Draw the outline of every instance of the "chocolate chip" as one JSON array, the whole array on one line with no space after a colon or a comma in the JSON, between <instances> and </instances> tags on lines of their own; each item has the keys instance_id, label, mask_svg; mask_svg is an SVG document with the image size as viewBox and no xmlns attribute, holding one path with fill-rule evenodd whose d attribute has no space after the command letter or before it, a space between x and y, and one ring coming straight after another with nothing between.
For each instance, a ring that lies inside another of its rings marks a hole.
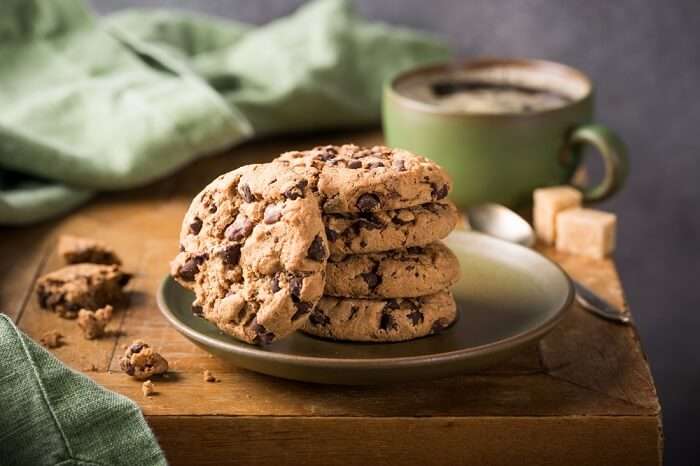
<instances>
[{"instance_id":1,"label":"chocolate chip","mask_svg":"<svg viewBox=\"0 0 700 466\"><path fill-rule=\"evenodd\" d=\"M243 197L246 202L252 202L256 199L255 198L252 193L250 187L246 184L242 184L240 187L240 193Z\"/></svg>"},{"instance_id":2,"label":"chocolate chip","mask_svg":"<svg viewBox=\"0 0 700 466\"><path fill-rule=\"evenodd\" d=\"M380 321L379 328L384 331L395 330L397 329L397 325L394 318L391 314L387 312L383 312L381 316Z\"/></svg>"},{"instance_id":3,"label":"chocolate chip","mask_svg":"<svg viewBox=\"0 0 700 466\"><path fill-rule=\"evenodd\" d=\"M282 207L276 204L271 204L266 207L264 214L264 223L271 224L275 223L281 219L282 215Z\"/></svg>"},{"instance_id":4,"label":"chocolate chip","mask_svg":"<svg viewBox=\"0 0 700 466\"><path fill-rule=\"evenodd\" d=\"M266 328L262 325L255 323L253 329L256 334L254 341L255 343L268 344L274 340L275 336L274 332L268 332Z\"/></svg>"},{"instance_id":5,"label":"chocolate chip","mask_svg":"<svg viewBox=\"0 0 700 466\"><path fill-rule=\"evenodd\" d=\"M294 200L298 198L304 198L304 190L308 184L308 180L301 180L295 184L295 185L284 192L284 197L290 200Z\"/></svg>"},{"instance_id":6,"label":"chocolate chip","mask_svg":"<svg viewBox=\"0 0 700 466\"><path fill-rule=\"evenodd\" d=\"M358 209L362 212L367 212L372 210L376 210L380 203L380 199L376 194L372 193L365 193L360 196L357 201L356 205Z\"/></svg>"},{"instance_id":7,"label":"chocolate chip","mask_svg":"<svg viewBox=\"0 0 700 466\"><path fill-rule=\"evenodd\" d=\"M418 246L413 246L411 247L406 248L406 251L410 254L422 254L424 249Z\"/></svg>"},{"instance_id":8,"label":"chocolate chip","mask_svg":"<svg viewBox=\"0 0 700 466\"><path fill-rule=\"evenodd\" d=\"M303 276L292 276L289 280L289 289L292 296L298 298L301 296L301 292L303 287Z\"/></svg>"},{"instance_id":9,"label":"chocolate chip","mask_svg":"<svg viewBox=\"0 0 700 466\"><path fill-rule=\"evenodd\" d=\"M394 299L390 299L386 301L385 305L385 309L393 310L395 309L399 309L400 307L399 303Z\"/></svg>"},{"instance_id":10,"label":"chocolate chip","mask_svg":"<svg viewBox=\"0 0 700 466\"><path fill-rule=\"evenodd\" d=\"M326 235L329 241L333 242L337 240L338 234L337 232L328 227L326 227L325 230Z\"/></svg>"},{"instance_id":11,"label":"chocolate chip","mask_svg":"<svg viewBox=\"0 0 700 466\"><path fill-rule=\"evenodd\" d=\"M313 311L309 317L309 321L312 325L317 326L327 326L330 322L330 318L326 315L320 310L316 309L317 310Z\"/></svg>"},{"instance_id":12,"label":"chocolate chip","mask_svg":"<svg viewBox=\"0 0 700 466\"><path fill-rule=\"evenodd\" d=\"M127 273L122 273L120 277L118 279L118 285L123 288L124 287L128 284L133 277L133 274Z\"/></svg>"},{"instance_id":13,"label":"chocolate chip","mask_svg":"<svg viewBox=\"0 0 700 466\"><path fill-rule=\"evenodd\" d=\"M348 318L348 321L353 319L357 314L359 311L359 307L357 306L351 306L350 314Z\"/></svg>"},{"instance_id":14,"label":"chocolate chip","mask_svg":"<svg viewBox=\"0 0 700 466\"><path fill-rule=\"evenodd\" d=\"M202 306L193 304L191 308L194 315L199 316L199 317L203 316L203 310Z\"/></svg>"},{"instance_id":15,"label":"chocolate chip","mask_svg":"<svg viewBox=\"0 0 700 466\"><path fill-rule=\"evenodd\" d=\"M323 240L320 235L316 235L309 248L307 254L310 259L317 261L322 261L326 256L326 252L324 246Z\"/></svg>"},{"instance_id":16,"label":"chocolate chip","mask_svg":"<svg viewBox=\"0 0 700 466\"><path fill-rule=\"evenodd\" d=\"M381 276L374 272L368 272L366 273L362 273L361 275L363 279L366 283L370 290L372 290L378 286L381 282Z\"/></svg>"},{"instance_id":17,"label":"chocolate chip","mask_svg":"<svg viewBox=\"0 0 700 466\"><path fill-rule=\"evenodd\" d=\"M446 319L442 318L436 320L431 327L431 333L439 333L443 331L448 327L448 323Z\"/></svg>"},{"instance_id":18,"label":"chocolate chip","mask_svg":"<svg viewBox=\"0 0 700 466\"><path fill-rule=\"evenodd\" d=\"M432 189L431 194L433 198L434 199L439 200L445 198L448 194L448 192L449 188L447 184L445 184L440 187L438 187L436 183L431 183L431 187Z\"/></svg>"},{"instance_id":19,"label":"chocolate chip","mask_svg":"<svg viewBox=\"0 0 700 466\"><path fill-rule=\"evenodd\" d=\"M130 363L127 359L122 359L120 362L120 366L123 372L124 372L128 375L133 376L135 372L135 367L132 365Z\"/></svg>"},{"instance_id":20,"label":"chocolate chip","mask_svg":"<svg viewBox=\"0 0 700 466\"><path fill-rule=\"evenodd\" d=\"M191 258L184 263L180 268L178 274L180 278L186 281L194 281L196 275L199 271L198 263L196 258Z\"/></svg>"},{"instance_id":21,"label":"chocolate chip","mask_svg":"<svg viewBox=\"0 0 700 466\"><path fill-rule=\"evenodd\" d=\"M362 163L360 160L354 159L350 161L349 161L347 165L348 168L353 169L358 169L362 167Z\"/></svg>"},{"instance_id":22,"label":"chocolate chip","mask_svg":"<svg viewBox=\"0 0 700 466\"><path fill-rule=\"evenodd\" d=\"M191 234L196 235L200 232L203 224L202 220L198 217L195 217L189 227L189 230Z\"/></svg>"},{"instance_id":23,"label":"chocolate chip","mask_svg":"<svg viewBox=\"0 0 700 466\"><path fill-rule=\"evenodd\" d=\"M134 343L136 344L132 344L129 348L129 351L132 353L139 353L146 345L142 343Z\"/></svg>"},{"instance_id":24,"label":"chocolate chip","mask_svg":"<svg viewBox=\"0 0 700 466\"><path fill-rule=\"evenodd\" d=\"M241 245L237 244L233 244L225 247L221 254L222 260L225 265L229 266L233 266L237 265L240 259L241 253Z\"/></svg>"},{"instance_id":25,"label":"chocolate chip","mask_svg":"<svg viewBox=\"0 0 700 466\"><path fill-rule=\"evenodd\" d=\"M297 320L303 316L309 313L313 307L311 303L301 301L297 303L296 304L296 311L292 317L292 321L296 321Z\"/></svg>"},{"instance_id":26,"label":"chocolate chip","mask_svg":"<svg viewBox=\"0 0 700 466\"><path fill-rule=\"evenodd\" d=\"M403 159L397 159L393 161L392 166L396 170L401 172L406 171L405 162Z\"/></svg>"},{"instance_id":27,"label":"chocolate chip","mask_svg":"<svg viewBox=\"0 0 700 466\"><path fill-rule=\"evenodd\" d=\"M370 162L367 166L366 168L368 169L383 168L385 167L384 163L380 161L376 161L374 162Z\"/></svg>"},{"instance_id":28,"label":"chocolate chip","mask_svg":"<svg viewBox=\"0 0 700 466\"><path fill-rule=\"evenodd\" d=\"M273 278L271 288L272 288L272 292L275 293L281 289L279 282L279 274L276 274Z\"/></svg>"},{"instance_id":29,"label":"chocolate chip","mask_svg":"<svg viewBox=\"0 0 700 466\"><path fill-rule=\"evenodd\" d=\"M424 321L424 314L418 309L412 309L411 312L406 315L407 318L411 320L412 324L415 326Z\"/></svg>"},{"instance_id":30,"label":"chocolate chip","mask_svg":"<svg viewBox=\"0 0 700 466\"><path fill-rule=\"evenodd\" d=\"M218 209L216 205L212 204L208 209L210 213L216 213Z\"/></svg>"},{"instance_id":31,"label":"chocolate chip","mask_svg":"<svg viewBox=\"0 0 700 466\"><path fill-rule=\"evenodd\" d=\"M337 153L337 151L331 146L326 146L328 147L319 148L317 149L324 151L324 153L319 154L318 158L323 161L327 161L332 159L336 157Z\"/></svg>"},{"instance_id":32,"label":"chocolate chip","mask_svg":"<svg viewBox=\"0 0 700 466\"><path fill-rule=\"evenodd\" d=\"M48 307L47 301L50 295L49 293L42 289L37 290L37 295L40 307L44 309Z\"/></svg>"},{"instance_id":33,"label":"chocolate chip","mask_svg":"<svg viewBox=\"0 0 700 466\"><path fill-rule=\"evenodd\" d=\"M185 246L182 244L179 245L179 250L180 252L184 252L185 250Z\"/></svg>"},{"instance_id":34,"label":"chocolate chip","mask_svg":"<svg viewBox=\"0 0 700 466\"><path fill-rule=\"evenodd\" d=\"M226 238L233 241L238 241L247 237L251 232L253 228L253 224L244 214L239 214L236 218L234 222L226 228L225 233Z\"/></svg>"}]
</instances>

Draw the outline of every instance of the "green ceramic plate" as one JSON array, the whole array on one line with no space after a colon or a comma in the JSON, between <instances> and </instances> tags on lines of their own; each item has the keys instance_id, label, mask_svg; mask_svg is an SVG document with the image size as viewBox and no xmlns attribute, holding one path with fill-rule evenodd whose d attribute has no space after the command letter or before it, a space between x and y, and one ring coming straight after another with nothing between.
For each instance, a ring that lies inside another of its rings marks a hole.
<instances>
[{"instance_id":1,"label":"green ceramic plate","mask_svg":"<svg viewBox=\"0 0 700 466\"><path fill-rule=\"evenodd\" d=\"M241 367L279 377L317 383L344 384L372 384L442 377L480 370L508 358L528 344L538 340L556 325L573 302L574 293L570 280L558 266L538 253L520 246L472 232L454 232L445 241L461 261L462 279L453 289L461 315L454 325L442 334L402 343L368 344L326 341L299 333L265 347L247 345L219 332L215 326L193 315L190 308L194 296L167 276L162 283L158 296L159 305L165 317L185 336L204 349Z\"/></svg>"}]
</instances>

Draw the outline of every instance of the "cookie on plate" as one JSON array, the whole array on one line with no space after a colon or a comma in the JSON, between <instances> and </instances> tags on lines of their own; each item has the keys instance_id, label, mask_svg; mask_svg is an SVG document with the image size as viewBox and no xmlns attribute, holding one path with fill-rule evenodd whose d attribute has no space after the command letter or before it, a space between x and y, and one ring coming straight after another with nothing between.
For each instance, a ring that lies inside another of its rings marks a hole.
<instances>
[{"instance_id":1,"label":"cookie on plate","mask_svg":"<svg viewBox=\"0 0 700 466\"><path fill-rule=\"evenodd\" d=\"M301 330L311 335L332 339L360 342L392 342L409 340L441 332L451 325L457 319L457 308L452 294L445 290L431 295L415 298L372 300L323 297Z\"/></svg>"},{"instance_id":2,"label":"cookie on plate","mask_svg":"<svg viewBox=\"0 0 700 466\"><path fill-rule=\"evenodd\" d=\"M379 252L415 246L422 246L446 237L454 228L459 217L456 207L450 201L434 202L407 208L393 210L362 213L348 213L324 214L324 220L331 256Z\"/></svg>"},{"instance_id":3,"label":"cookie on plate","mask_svg":"<svg viewBox=\"0 0 700 466\"><path fill-rule=\"evenodd\" d=\"M326 263L329 253L316 192L317 170L299 166L293 169L285 165L271 163L246 166L220 176L195 197L184 219L180 237L181 251L171 263L171 274L179 283L195 292L193 311L215 324L224 332L246 342L257 344L269 343L292 332L303 324L323 292Z\"/></svg>"},{"instance_id":4,"label":"cookie on plate","mask_svg":"<svg viewBox=\"0 0 700 466\"><path fill-rule=\"evenodd\" d=\"M397 298L422 296L435 293L450 287L458 280L460 270L458 260L452 251L439 241L423 247L413 247L381 253L350 255L338 260L331 259L327 266L325 295L340 297L373 298Z\"/></svg>"},{"instance_id":5,"label":"cookie on plate","mask_svg":"<svg viewBox=\"0 0 700 466\"><path fill-rule=\"evenodd\" d=\"M305 151L293 151L282 154L277 160L296 166L308 166L319 170L318 189L320 194L323 212L330 213L370 212L399 209L437 201L444 199L451 188L450 178L440 166L430 160L401 149L394 149L382 146L366 148L348 144L340 146L324 146Z\"/></svg>"}]
</instances>

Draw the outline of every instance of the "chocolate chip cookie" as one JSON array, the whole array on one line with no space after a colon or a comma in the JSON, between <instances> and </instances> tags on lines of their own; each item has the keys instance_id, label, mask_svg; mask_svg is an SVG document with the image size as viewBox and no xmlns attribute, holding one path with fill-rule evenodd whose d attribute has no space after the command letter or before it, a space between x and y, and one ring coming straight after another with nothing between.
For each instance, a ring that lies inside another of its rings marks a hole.
<instances>
[{"instance_id":1,"label":"chocolate chip cookie","mask_svg":"<svg viewBox=\"0 0 700 466\"><path fill-rule=\"evenodd\" d=\"M37 294L40 307L54 311L60 316L66 318L75 318L81 309L96 310L109 304L119 306L126 303L127 296L123 289L131 279L131 275L120 270L118 266L86 263L81 263L67 266L42 276L37 283Z\"/></svg>"},{"instance_id":2,"label":"chocolate chip cookie","mask_svg":"<svg viewBox=\"0 0 700 466\"><path fill-rule=\"evenodd\" d=\"M372 298L398 298L424 296L449 288L459 279L459 263L453 252L439 241L423 247L413 247L381 253L350 255L338 260L331 259L327 266L325 295L339 297Z\"/></svg>"},{"instance_id":3,"label":"chocolate chip cookie","mask_svg":"<svg viewBox=\"0 0 700 466\"><path fill-rule=\"evenodd\" d=\"M319 173L318 185L323 211L329 213L368 212L399 209L437 201L446 198L451 187L451 182L446 172L432 161L404 150L378 146L364 148L349 144L340 146L324 146L305 151L293 151L282 154L277 160L283 161L293 166L306 166L316 168Z\"/></svg>"},{"instance_id":4,"label":"chocolate chip cookie","mask_svg":"<svg viewBox=\"0 0 700 466\"><path fill-rule=\"evenodd\" d=\"M456 304L450 291L441 291L435 294L417 298L378 300L348 299L327 297L322 298L304 326L303 331L311 335L333 339L361 342L383 342L404 341L440 332L447 328L456 320L457 314Z\"/></svg>"},{"instance_id":5,"label":"chocolate chip cookie","mask_svg":"<svg viewBox=\"0 0 700 466\"><path fill-rule=\"evenodd\" d=\"M324 214L324 220L331 256L379 252L429 244L445 237L454 229L459 217L456 207L450 201L435 202L402 209L361 213L348 213Z\"/></svg>"},{"instance_id":6,"label":"chocolate chip cookie","mask_svg":"<svg viewBox=\"0 0 700 466\"><path fill-rule=\"evenodd\" d=\"M180 236L181 251L171 264L171 273L179 283L195 292L193 311L215 324L223 331L243 341L256 344L269 343L292 332L303 324L323 292L326 263L329 253L316 192L318 173L313 167L294 167L271 163L242 167L217 178L195 197L184 219Z\"/></svg>"}]
</instances>

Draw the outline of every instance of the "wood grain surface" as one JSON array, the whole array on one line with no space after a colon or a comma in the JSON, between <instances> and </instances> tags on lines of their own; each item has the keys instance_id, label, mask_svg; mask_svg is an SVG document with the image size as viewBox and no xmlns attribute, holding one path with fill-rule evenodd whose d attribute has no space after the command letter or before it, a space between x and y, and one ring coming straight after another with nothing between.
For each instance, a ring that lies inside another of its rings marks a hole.
<instances>
[{"instance_id":1,"label":"wood grain surface","mask_svg":"<svg viewBox=\"0 0 700 466\"><path fill-rule=\"evenodd\" d=\"M141 406L172 464L492 464L529 464L646 465L659 464L662 445L660 409L651 375L634 326L622 326L598 319L577 306L550 335L509 362L475 375L387 386L365 387L323 386L276 379L237 368L202 351L169 326L159 313L154 292L177 251L180 221L192 197L215 176L243 164L269 160L284 150L351 141L362 145L379 142L378 133L363 132L274 140L242 146L225 154L202 159L170 177L145 188L123 193L104 194L69 216L28 228L0 229L0 253L11 270L0 279L0 310L10 315L24 332L37 339L48 330L59 330L65 337L66 345L52 350L58 358L106 387L130 397ZM124 259L124 268L133 273L131 306L116 313L108 337L92 341L84 340L76 323L40 309L33 291L37 277L62 265L55 248L58 236L64 232L102 239L112 245ZM118 361L124 345L137 338L145 339L171 362L168 377L155 381L157 395L149 398L142 396L139 383L119 372ZM619 306L625 306L624 293L612 260L599 261L561 254L545 248L540 251L562 265L571 275ZM201 375L208 368L221 382L205 383Z\"/></svg>"}]
</instances>

